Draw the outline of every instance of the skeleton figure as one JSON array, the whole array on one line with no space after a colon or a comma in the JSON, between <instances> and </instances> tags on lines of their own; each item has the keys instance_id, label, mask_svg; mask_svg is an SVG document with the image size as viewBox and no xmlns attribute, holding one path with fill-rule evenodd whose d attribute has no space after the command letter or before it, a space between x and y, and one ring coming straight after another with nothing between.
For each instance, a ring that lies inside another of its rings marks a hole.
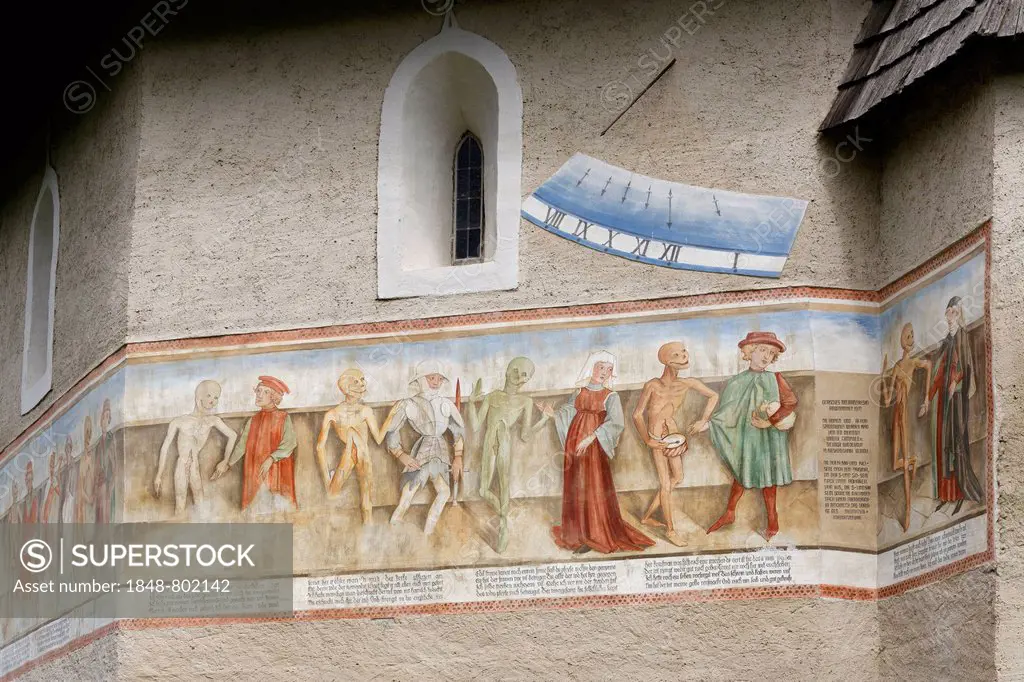
<instances>
[{"instance_id":1,"label":"skeleton figure","mask_svg":"<svg viewBox=\"0 0 1024 682\"><path fill-rule=\"evenodd\" d=\"M405 465L401 479L401 493L399 503L391 518L391 524L397 524L402 520L418 491L430 480L436 492L423 529L426 535L432 534L441 512L451 495L448 479L450 473L454 482L460 480L463 466L464 426L462 417L452 400L440 394L441 388L450 383L440 362L432 360L421 362L417 367L410 385L413 395L398 402L392 410L391 423L387 430L386 443L389 452ZM401 429L407 423L419 436L408 454L403 449L400 434ZM450 449L444 433L451 431L454 446Z\"/></svg>"},{"instance_id":2,"label":"skeleton figure","mask_svg":"<svg viewBox=\"0 0 1024 682\"><path fill-rule=\"evenodd\" d=\"M492 507L499 517L499 527L497 551L502 552L508 545L508 513L509 509L512 433L513 427L520 422L520 438L527 443L554 415L553 407L543 402L537 407L543 414L536 424L531 425L534 403L529 397L519 394L522 388L534 374L535 367L532 361L524 357L516 357L509 362L506 370L504 387L482 397L482 381L478 379L474 386L469 414L471 424L475 427L485 422L485 430L481 456L480 494ZM491 490L495 473L498 479L498 495Z\"/></svg>"},{"instance_id":3,"label":"skeleton figure","mask_svg":"<svg viewBox=\"0 0 1024 682\"><path fill-rule=\"evenodd\" d=\"M220 384L211 380L199 382L195 390L195 408L192 413L175 418L170 423L160 450L157 469L153 482L154 495L158 498L162 497L165 468L172 443L177 439L177 460L173 477L176 514L182 514L185 509L188 491L191 491L194 504L201 504L203 500L203 488L199 465L199 454L209 438L211 430L215 429L226 437L225 458L229 455L236 442L237 434L213 413L217 406L221 392Z\"/></svg>"},{"instance_id":4,"label":"skeleton figure","mask_svg":"<svg viewBox=\"0 0 1024 682\"><path fill-rule=\"evenodd\" d=\"M372 512L372 464L367 443L369 435L380 445L390 424L391 415L380 428L371 407L362 403L366 390L366 379L362 371L355 369L348 369L339 377L337 385L344 397L343 402L325 414L316 447L316 456L324 485L330 495L337 495L354 469L357 476L360 492L360 505L363 524L371 523ZM343 446L343 454L333 474L328 469L326 458L326 445L332 426Z\"/></svg>"},{"instance_id":5,"label":"skeleton figure","mask_svg":"<svg viewBox=\"0 0 1024 682\"><path fill-rule=\"evenodd\" d=\"M671 500L672 491L683 477L683 457L688 449L682 428L676 418L688 393L693 390L706 398L705 408L701 417L686 429L686 436L692 437L709 429L709 420L718 403L718 394L696 378L679 377L679 373L689 367L690 356L682 342L671 342L662 345L658 352L658 359L664 367L662 375L648 381L645 385L633 414L633 421L641 438L651 451L659 481L659 489L653 497L641 522L646 525L665 527L666 538L675 546L685 546L687 541L676 529ZM654 514L661 507L664 523L655 519Z\"/></svg>"},{"instance_id":6,"label":"skeleton figure","mask_svg":"<svg viewBox=\"0 0 1024 682\"><path fill-rule=\"evenodd\" d=\"M902 356L890 370L888 366L888 354L883 357L882 389L883 406L893 405L893 409L891 442L892 452L892 470L903 472L904 494L905 507L903 517L900 522L904 531L908 530L911 516L912 485L918 464L918 458L912 454L910 440L909 407L915 371L921 369L926 371L924 390L926 394L931 382L932 364L927 360L912 357L915 341L913 326L908 322L902 328L900 338ZM926 416L929 404L924 399L918 412L919 417Z\"/></svg>"}]
</instances>

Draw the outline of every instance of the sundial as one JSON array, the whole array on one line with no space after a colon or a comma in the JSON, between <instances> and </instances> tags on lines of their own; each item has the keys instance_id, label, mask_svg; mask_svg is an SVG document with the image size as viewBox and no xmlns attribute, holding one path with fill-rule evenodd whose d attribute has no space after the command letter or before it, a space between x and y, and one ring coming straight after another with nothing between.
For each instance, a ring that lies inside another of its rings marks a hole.
<instances>
[{"instance_id":1,"label":"sundial","mask_svg":"<svg viewBox=\"0 0 1024 682\"><path fill-rule=\"evenodd\" d=\"M595 250L646 263L671 268L778 278L783 270L808 202L792 198L757 195L692 186L645 176L583 154L576 154L522 203L521 216L538 227Z\"/></svg>"}]
</instances>

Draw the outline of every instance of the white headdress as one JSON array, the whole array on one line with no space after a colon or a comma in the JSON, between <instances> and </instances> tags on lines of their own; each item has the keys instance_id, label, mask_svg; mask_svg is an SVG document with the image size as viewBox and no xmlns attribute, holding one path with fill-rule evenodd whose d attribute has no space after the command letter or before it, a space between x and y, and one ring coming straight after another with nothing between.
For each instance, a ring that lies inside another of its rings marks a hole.
<instances>
[{"instance_id":1,"label":"white headdress","mask_svg":"<svg viewBox=\"0 0 1024 682\"><path fill-rule=\"evenodd\" d=\"M429 397L438 393L450 382L447 369L441 362L435 359L431 359L422 361L416 365L414 372L409 384L410 389L414 395L419 394L425 395ZM426 381L426 377L431 374L441 374L444 378L444 382L440 388L436 390L430 388Z\"/></svg>"},{"instance_id":2,"label":"white headdress","mask_svg":"<svg viewBox=\"0 0 1024 682\"><path fill-rule=\"evenodd\" d=\"M614 368L617 364L615 355L605 350L591 352L577 379L577 386L585 386L591 383L594 366L599 362L605 362L609 363L613 366L613 373L603 385L611 390L613 381L617 377L614 372Z\"/></svg>"}]
</instances>

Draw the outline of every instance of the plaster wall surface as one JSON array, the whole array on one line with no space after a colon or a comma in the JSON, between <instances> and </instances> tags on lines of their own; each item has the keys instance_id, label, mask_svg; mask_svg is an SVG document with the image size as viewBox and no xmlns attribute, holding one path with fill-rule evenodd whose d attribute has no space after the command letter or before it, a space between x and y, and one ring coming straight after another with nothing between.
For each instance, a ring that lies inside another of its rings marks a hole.
<instances>
[{"instance_id":1,"label":"plaster wall surface","mask_svg":"<svg viewBox=\"0 0 1024 682\"><path fill-rule=\"evenodd\" d=\"M121 666L122 655L121 650L124 634L115 632L100 638L66 655L58 657L33 669L19 679L29 680L78 680L82 682L104 682L113 680L130 679L126 677Z\"/></svg>"},{"instance_id":2,"label":"plaster wall surface","mask_svg":"<svg viewBox=\"0 0 1024 682\"><path fill-rule=\"evenodd\" d=\"M918 89L914 98L914 110L903 117L889 122L892 126L885 139L886 154L882 163L879 235L878 284L888 283L927 259L947 245L968 234L992 216L994 91L972 67L953 73L943 79L932 79L926 89Z\"/></svg>"},{"instance_id":3,"label":"plaster wall surface","mask_svg":"<svg viewBox=\"0 0 1024 682\"><path fill-rule=\"evenodd\" d=\"M7 355L0 365L0 381L7 390L0 392L0 442L6 445L97 364L124 344L127 332L128 268L140 110L136 83L129 68L113 85L113 91L97 98L96 106L79 117L65 112L56 114L51 121L51 159L59 180L61 219L54 320L53 389L37 407L24 416L20 414L21 361L23 344L25 293L31 216L42 178L46 141L41 129L38 139L38 157L16 160L24 170L21 182L0 201L0 288L4 293L0 302L0 345Z\"/></svg>"},{"instance_id":4,"label":"plaster wall surface","mask_svg":"<svg viewBox=\"0 0 1024 682\"><path fill-rule=\"evenodd\" d=\"M747 680L751 679L846 680L855 669L859 679L877 679L874 662L877 643L876 604L867 602L777 600L762 602L726 602L653 607L510 613L351 621L343 620L296 623L266 623L118 632L118 676L127 679L254 679L267 671L301 680L334 679L358 680L371 679L654 679ZM52 679L53 671L41 666L26 679Z\"/></svg>"},{"instance_id":5,"label":"plaster wall surface","mask_svg":"<svg viewBox=\"0 0 1024 682\"><path fill-rule=\"evenodd\" d=\"M1024 308L1024 259L1021 249L1024 227L1024 77L1018 74L1000 76L993 85L994 116L994 146L992 315L998 445L997 470L999 519L997 549L999 554L997 591L995 601L998 617L996 664L1001 675L1007 679L1019 679L1024 673L1024 555L1024 397L1024 355L1021 351L1020 340L1024 331L1021 313Z\"/></svg>"},{"instance_id":6,"label":"plaster wall surface","mask_svg":"<svg viewBox=\"0 0 1024 682\"><path fill-rule=\"evenodd\" d=\"M997 679L995 645L998 614L995 601L999 580L993 567L978 569L878 602L878 650L876 662L878 679L919 680L964 680L977 681Z\"/></svg>"},{"instance_id":7,"label":"plaster wall surface","mask_svg":"<svg viewBox=\"0 0 1024 682\"><path fill-rule=\"evenodd\" d=\"M691 36L675 23L690 12L690 4L662 1L617 3L471 2L458 8L459 25L500 45L516 67L524 98L523 193L534 190L577 150L658 177L731 190L798 197L813 200L783 278L777 281L672 270L606 257L522 223L520 230L520 286L514 291L388 301L376 300L376 165L381 103L388 81L406 53L438 31L441 20L405 6L388 15L361 15L311 27L279 27L271 35L227 34L206 40L172 32L143 56L146 84L131 262L129 336L132 341L602 301L637 299L719 290L803 283L866 288L875 282L872 248L876 240L877 166L867 148L845 163L836 160L835 142L819 141L815 128L828 105L864 11L861 2L728 2L704 17ZM600 96L606 83L641 81L652 50L658 58L677 57L676 64L603 138L600 134L617 110Z\"/></svg>"}]
</instances>

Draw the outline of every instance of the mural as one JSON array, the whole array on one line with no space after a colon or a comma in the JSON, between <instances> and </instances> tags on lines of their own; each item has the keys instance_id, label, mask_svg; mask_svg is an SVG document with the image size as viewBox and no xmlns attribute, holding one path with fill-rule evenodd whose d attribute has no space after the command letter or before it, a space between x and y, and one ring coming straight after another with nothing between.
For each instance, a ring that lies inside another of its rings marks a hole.
<instances>
[{"instance_id":1,"label":"mural","mask_svg":"<svg viewBox=\"0 0 1024 682\"><path fill-rule=\"evenodd\" d=\"M985 510L988 440L986 281L985 257L983 252L896 302L882 313L884 347L880 382L883 441L880 445L879 542L883 548L948 526L957 520L981 514ZM898 348L899 360L889 367L889 348Z\"/></svg>"},{"instance_id":2,"label":"mural","mask_svg":"<svg viewBox=\"0 0 1024 682\"><path fill-rule=\"evenodd\" d=\"M298 608L396 608L403 605L611 595L665 595L690 591L837 585L876 594L990 549L990 435L985 241L976 240L877 295L825 289L719 294L688 299L484 315L474 318L340 329L334 336L268 335L221 347L197 340L194 352L155 346L128 354L73 399L43 428L14 445L0 473L3 522L286 522L294 525ZM35 624L4 620L8 641ZM395 596L380 587L410 581Z\"/></svg>"},{"instance_id":3,"label":"mural","mask_svg":"<svg viewBox=\"0 0 1024 682\"><path fill-rule=\"evenodd\" d=\"M523 202L521 216L538 227L595 250L663 267L777 278L782 272L808 204L803 200L746 194L691 186L644 176L583 154L576 154Z\"/></svg>"}]
</instances>

